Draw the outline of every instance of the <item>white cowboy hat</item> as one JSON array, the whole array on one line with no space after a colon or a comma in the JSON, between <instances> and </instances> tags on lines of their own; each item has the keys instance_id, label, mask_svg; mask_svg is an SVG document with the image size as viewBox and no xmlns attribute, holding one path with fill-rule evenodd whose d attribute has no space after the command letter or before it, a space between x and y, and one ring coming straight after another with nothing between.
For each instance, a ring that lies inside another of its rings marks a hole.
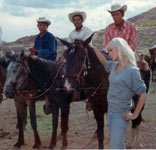
<instances>
[{"instance_id":1,"label":"white cowboy hat","mask_svg":"<svg viewBox=\"0 0 156 150\"><path fill-rule=\"evenodd\" d=\"M37 21L39 23L40 22L44 22L48 24L49 26L51 23L51 21L50 21L44 17L39 17Z\"/></svg>"},{"instance_id":2,"label":"white cowboy hat","mask_svg":"<svg viewBox=\"0 0 156 150\"><path fill-rule=\"evenodd\" d=\"M69 19L73 24L73 20L72 20L74 16L78 15L82 16L83 20L83 23L86 19L86 13L85 12L75 11L73 12L68 14Z\"/></svg>"},{"instance_id":3,"label":"white cowboy hat","mask_svg":"<svg viewBox=\"0 0 156 150\"><path fill-rule=\"evenodd\" d=\"M127 5L125 5L121 6L120 4L116 3L111 5L111 10L108 10L109 13L111 13L115 11L122 10L124 11L122 12L126 12L127 8Z\"/></svg>"}]
</instances>

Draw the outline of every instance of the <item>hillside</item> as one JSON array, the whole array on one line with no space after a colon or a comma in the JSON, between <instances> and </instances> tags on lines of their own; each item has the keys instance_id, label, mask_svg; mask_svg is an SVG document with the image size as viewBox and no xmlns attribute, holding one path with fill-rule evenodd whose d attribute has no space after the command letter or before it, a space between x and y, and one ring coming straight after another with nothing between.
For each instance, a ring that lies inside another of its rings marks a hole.
<instances>
[{"instance_id":1,"label":"hillside","mask_svg":"<svg viewBox=\"0 0 156 150\"><path fill-rule=\"evenodd\" d=\"M138 26L145 27L150 26L148 27L155 26L156 26L156 14L155 16L156 12L156 7L153 8L146 12L140 14L132 18L128 19L130 21L134 23Z\"/></svg>"},{"instance_id":2,"label":"hillside","mask_svg":"<svg viewBox=\"0 0 156 150\"><path fill-rule=\"evenodd\" d=\"M156 37L155 39L156 31L156 7L151 9L146 12L140 14L132 18L129 18L128 20L136 24L137 28L138 36L138 46L137 50L142 50L146 53L148 53L148 49L155 44L156 44ZM14 49L15 51L19 51L22 49L28 49L28 48L33 46L35 35L31 35L31 36L22 37L14 42L6 43L2 46L0 46L0 50L7 50ZM104 29L103 29L99 31L96 31L93 37L93 43L98 49L102 49L103 37L104 33ZM58 50L62 50L63 49L63 45L58 40Z\"/></svg>"}]
</instances>

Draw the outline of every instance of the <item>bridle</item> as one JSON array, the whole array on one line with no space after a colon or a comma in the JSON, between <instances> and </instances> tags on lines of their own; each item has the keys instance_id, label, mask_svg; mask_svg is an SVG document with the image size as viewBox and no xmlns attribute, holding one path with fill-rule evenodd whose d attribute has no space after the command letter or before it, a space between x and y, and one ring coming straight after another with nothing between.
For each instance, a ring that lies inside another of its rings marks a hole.
<instances>
[{"instance_id":1,"label":"bridle","mask_svg":"<svg viewBox=\"0 0 156 150\"><path fill-rule=\"evenodd\" d=\"M83 60L83 62L81 66L80 70L77 74L75 78L76 78L76 82L77 82L81 81L79 80L82 79L82 74L83 76L83 77L87 75L88 74L87 70L92 68L91 67L91 66L88 54L88 51L86 47L82 47L84 46L78 41L77 41L71 45L68 49L68 53L69 55L75 52L75 49L78 44L83 50L84 48L85 56ZM67 77L72 77L69 75L67 75ZM87 64L89 65L86 65Z\"/></svg>"},{"instance_id":2,"label":"bridle","mask_svg":"<svg viewBox=\"0 0 156 150\"><path fill-rule=\"evenodd\" d=\"M28 82L28 80L25 81L17 92L18 94L24 98L28 98L35 99L39 98L44 95L48 93L46 92L49 92L54 86L56 80L64 64L62 63L61 64L54 78L53 82L48 89L47 89L40 94L36 96L28 95L30 96L25 96L22 94L21 93L22 90L21 90ZM27 77L31 76L32 78L38 82L40 82L40 81L36 75L32 73L30 69L29 69L25 63L19 60L10 60L12 61L20 63L25 69L27 73ZM48 84L51 78L52 78L52 74L51 74L46 84ZM42 89L46 86L45 84L40 88ZM61 61L63 62L63 60Z\"/></svg>"},{"instance_id":3,"label":"bridle","mask_svg":"<svg viewBox=\"0 0 156 150\"><path fill-rule=\"evenodd\" d=\"M83 60L82 66L81 66L80 70L76 76L76 80L77 84L80 80L81 79L86 78L84 77L88 74L88 70L91 69L91 65L88 53L88 51L87 47L84 47L81 43L77 42L75 43L70 47L69 47L68 51L69 55L75 51L75 47L79 44L79 48L80 46L83 50L84 48L85 56ZM101 80L101 81L97 87L87 98L88 102L89 100L89 99L93 98L97 93L103 84L103 80Z\"/></svg>"}]
</instances>

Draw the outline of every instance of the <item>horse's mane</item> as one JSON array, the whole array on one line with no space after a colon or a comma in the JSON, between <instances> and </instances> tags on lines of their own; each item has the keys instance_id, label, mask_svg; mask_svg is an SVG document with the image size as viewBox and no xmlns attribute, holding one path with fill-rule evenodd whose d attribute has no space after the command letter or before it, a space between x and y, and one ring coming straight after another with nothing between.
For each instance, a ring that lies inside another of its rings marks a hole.
<instances>
[{"instance_id":1,"label":"horse's mane","mask_svg":"<svg viewBox=\"0 0 156 150\"><path fill-rule=\"evenodd\" d=\"M27 59L32 62L33 61L34 62L38 65L51 65L55 62L49 61L51 60L46 60L38 57L28 56L26 56Z\"/></svg>"},{"instance_id":2,"label":"horse's mane","mask_svg":"<svg viewBox=\"0 0 156 150\"><path fill-rule=\"evenodd\" d=\"M51 78L51 82L52 81L56 74L61 63L55 62L54 60L54 62L40 58L36 57L27 56L27 58L26 56L27 62L32 74L34 74L39 79L41 84L44 82L48 83L47 82L47 81L50 77Z\"/></svg>"},{"instance_id":3,"label":"horse's mane","mask_svg":"<svg viewBox=\"0 0 156 150\"><path fill-rule=\"evenodd\" d=\"M0 65L5 68L7 68L10 62L9 60L8 60L4 57L0 56Z\"/></svg>"}]
</instances>

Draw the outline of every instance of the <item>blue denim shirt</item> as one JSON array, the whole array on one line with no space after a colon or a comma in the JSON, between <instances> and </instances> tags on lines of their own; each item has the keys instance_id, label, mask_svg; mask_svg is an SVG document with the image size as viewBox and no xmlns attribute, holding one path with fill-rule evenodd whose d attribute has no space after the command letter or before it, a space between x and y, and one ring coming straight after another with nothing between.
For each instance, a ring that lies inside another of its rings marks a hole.
<instances>
[{"instance_id":1,"label":"blue denim shirt","mask_svg":"<svg viewBox=\"0 0 156 150\"><path fill-rule=\"evenodd\" d=\"M107 94L108 106L108 111L115 112L125 112L130 110L131 105L132 101L131 102L132 97L136 94L140 95L142 93L146 93L146 86L141 78L140 71L131 65L129 65L121 70L122 71L118 72L116 70L118 63L113 61L107 61L104 65L106 71L110 73L109 78L109 89Z\"/></svg>"},{"instance_id":2,"label":"blue denim shirt","mask_svg":"<svg viewBox=\"0 0 156 150\"><path fill-rule=\"evenodd\" d=\"M57 55L57 41L53 34L51 34L51 33L47 31L44 36L41 37L40 34L38 34L35 40L34 48L40 50L39 54L38 52L38 57L49 60L54 61L56 59Z\"/></svg>"}]
</instances>

